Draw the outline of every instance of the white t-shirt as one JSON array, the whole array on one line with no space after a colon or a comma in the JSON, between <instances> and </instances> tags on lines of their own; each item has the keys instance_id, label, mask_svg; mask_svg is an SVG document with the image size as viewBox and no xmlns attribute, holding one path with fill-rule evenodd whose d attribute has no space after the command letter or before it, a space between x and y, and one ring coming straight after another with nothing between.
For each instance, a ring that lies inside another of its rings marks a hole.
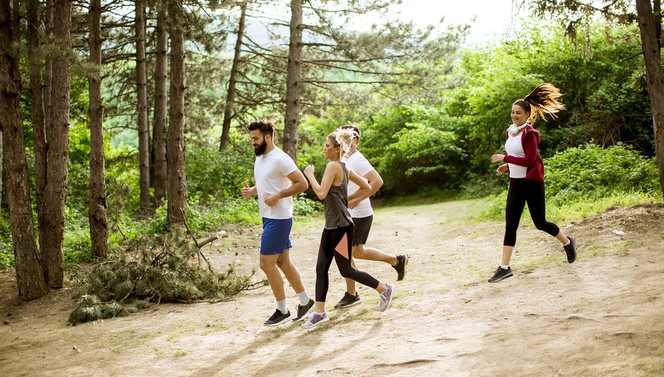
<instances>
[{"instance_id":1,"label":"white t-shirt","mask_svg":"<svg viewBox=\"0 0 664 377\"><path fill-rule=\"evenodd\" d=\"M254 173L258 198L259 210L260 217L278 220L291 218L293 215L293 201L292 197L282 198L272 207L268 206L264 201L267 196L281 191L291 186L292 182L286 177L298 168L295 163L285 152L276 147L268 153L256 157L254 168Z\"/></svg>"},{"instance_id":2,"label":"white t-shirt","mask_svg":"<svg viewBox=\"0 0 664 377\"><path fill-rule=\"evenodd\" d=\"M347 168L354 171L362 177L374 170L374 168L370 163L359 151L356 151L347 159L346 164ZM373 215L373 211L369 198L364 198L354 209L348 209L352 218L363 218ZM349 180L348 185L348 194L349 196L358 190L359 186Z\"/></svg>"},{"instance_id":3,"label":"white t-shirt","mask_svg":"<svg viewBox=\"0 0 664 377\"><path fill-rule=\"evenodd\" d=\"M525 157L525 152L523 148L522 141L522 133L520 133L516 136L513 136L510 132L508 139L506 140L505 147L506 153L511 156L521 157ZM527 167L510 163L508 163L509 173L509 178L525 178L527 171Z\"/></svg>"}]
</instances>

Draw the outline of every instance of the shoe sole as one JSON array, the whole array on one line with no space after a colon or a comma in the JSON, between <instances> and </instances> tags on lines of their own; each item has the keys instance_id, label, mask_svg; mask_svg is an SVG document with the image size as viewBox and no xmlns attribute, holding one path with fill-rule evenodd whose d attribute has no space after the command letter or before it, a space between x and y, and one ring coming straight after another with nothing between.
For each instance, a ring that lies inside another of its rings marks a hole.
<instances>
[{"instance_id":1,"label":"shoe sole","mask_svg":"<svg viewBox=\"0 0 664 377\"><path fill-rule=\"evenodd\" d=\"M493 279L493 278L488 280L488 282L493 283L499 282L503 280L513 276L513 273L506 275L498 279Z\"/></svg>"},{"instance_id":2,"label":"shoe sole","mask_svg":"<svg viewBox=\"0 0 664 377\"><path fill-rule=\"evenodd\" d=\"M321 324L322 323L329 321L329 317L327 317L312 325L313 326L305 327L305 326L308 322L302 325L301 327L305 329L311 329Z\"/></svg>"},{"instance_id":3,"label":"shoe sole","mask_svg":"<svg viewBox=\"0 0 664 377\"><path fill-rule=\"evenodd\" d=\"M397 281L400 281L404 279L406 275L407 268L409 261L409 256L407 255L404 256L403 274L400 278L398 277Z\"/></svg>"},{"instance_id":4,"label":"shoe sole","mask_svg":"<svg viewBox=\"0 0 664 377\"><path fill-rule=\"evenodd\" d=\"M279 322L278 322L272 324L264 323L264 326L271 327L275 327L284 324L288 322L292 319L292 315L289 315L289 316Z\"/></svg>"},{"instance_id":5,"label":"shoe sole","mask_svg":"<svg viewBox=\"0 0 664 377\"><path fill-rule=\"evenodd\" d=\"M572 237L568 237L573 248L574 253L573 253L570 258L570 255L566 253L567 255L567 259L568 263L572 263L576 260L577 254L576 250L575 239Z\"/></svg>"}]
</instances>

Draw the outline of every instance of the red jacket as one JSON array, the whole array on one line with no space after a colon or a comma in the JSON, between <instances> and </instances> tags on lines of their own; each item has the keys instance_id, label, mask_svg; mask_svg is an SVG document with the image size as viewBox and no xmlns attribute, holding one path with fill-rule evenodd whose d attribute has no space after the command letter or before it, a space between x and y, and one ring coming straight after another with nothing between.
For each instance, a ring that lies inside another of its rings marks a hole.
<instances>
[{"instance_id":1,"label":"red jacket","mask_svg":"<svg viewBox=\"0 0 664 377\"><path fill-rule=\"evenodd\" d=\"M531 125L528 125L521 134L521 142L525 153L525 157L521 157L506 155L503 162L527 167L526 179L544 182L544 167L542 159L538 152L539 138L539 131L535 130ZM509 130L506 137L509 138Z\"/></svg>"}]
</instances>

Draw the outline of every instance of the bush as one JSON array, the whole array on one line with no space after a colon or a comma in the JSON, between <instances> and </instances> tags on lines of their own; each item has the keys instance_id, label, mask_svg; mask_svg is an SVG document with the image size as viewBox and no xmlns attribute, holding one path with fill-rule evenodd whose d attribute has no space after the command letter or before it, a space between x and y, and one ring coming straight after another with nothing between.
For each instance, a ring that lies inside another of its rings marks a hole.
<instances>
[{"instance_id":1,"label":"bush","mask_svg":"<svg viewBox=\"0 0 664 377\"><path fill-rule=\"evenodd\" d=\"M600 198L614 193L629 192L649 192L654 193L660 191L660 185L655 158L648 158L644 157L630 147L620 144L605 149L593 144L587 144L581 147L570 148L545 160L546 172L546 187L547 195L551 202L556 205L562 204L568 201L578 201L584 199Z\"/></svg>"}]
</instances>

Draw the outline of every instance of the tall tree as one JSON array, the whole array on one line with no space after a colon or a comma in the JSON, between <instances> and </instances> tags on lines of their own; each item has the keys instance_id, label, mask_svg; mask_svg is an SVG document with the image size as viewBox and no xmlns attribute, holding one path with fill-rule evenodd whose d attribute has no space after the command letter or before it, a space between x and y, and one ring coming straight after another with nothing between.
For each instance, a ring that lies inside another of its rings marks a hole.
<instances>
[{"instance_id":1,"label":"tall tree","mask_svg":"<svg viewBox=\"0 0 664 377\"><path fill-rule=\"evenodd\" d=\"M104 259L108 256L108 234L107 207L105 177L105 165L103 119L102 84L101 73L102 65L101 6L101 0L91 0L89 12L89 29L90 69L88 74L89 92L89 117L90 139L90 182L89 205L89 217L92 255Z\"/></svg>"},{"instance_id":2,"label":"tall tree","mask_svg":"<svg viewBox=\"0 0 664 377\"><path fill-rule=\"evenodd\" d=\"M170 106L167 149L168 193L168 201L167 218L170 226L184 223L187 209L187 187L185 171L184 109L185 75L185 53L183 29L185 21L180 2L175 1L169 1L169 31L171 42L171 52L170 57L171 67L170 90Z\"/></svg>"},{"instance_id":3,"label":"tall tree","mask_svg":"<svg viewBox=\"0 0 664 377\"><path fill-rule=\"evenodd\" d=\"M63 270L63 248L65 224L65 216L64 212L68 186L69 136L70 90L70 78L72 42L70 36L72 4L71 0L54 0L53 15L54 43L56 56L53 60L53 71L51 93L52 108L49 122L46 132L48 142L47 159L46 186L44 202L44 218L39 227L40 233L40 246L42 258L42 266L48 285L53 288L62 288L64 279Z\"/></svg>"},{"instance_id":4,"label":"tall tree","mask_svg":"<svg viewBox=\"0 0 664 377\"><path fill-rule=\"evenodd\" d=\"M4 158L6 163L7 191L12 238L14 250L19 298L26 300L36 299L47 294L48 290L40 263L36 242L29 191L27 162L24 139L20 97L21 91L21 79L19 70L20 60L18 37L18 10L15 2L13 10L9 0L1 0L0 5L0 79L0 129L5 137Z\"/></svg>"},{"instance_id":5,"label":"tall tree","mask_svg":"<svg viewBox=\"0 0 664 377\"><path fill-rule=\"evenodd\" d=\"M662 193L664 194L664 78L662 73L660 45L660 39L658 35L661 27L661 11L657 12L660 23L655 23L656 17L654 14L649 0L636 0L639 27L641 38L642 49L644 56L648 89L650 96L650 101L654 132L656 158L657 162ZM657 8L661 8L659 0L655 0Z\"/></svg>"},{"instance_id":6,"label":"tall tree","mask_svg":"<svg viewBox=\"0 0 664 377\"><path fill-rule=\"evenodd\" d=\"M289 43L286 85L286 107L284 123L283 150L296 161L297 159L298 141L300 110L300 85L302 42L302 0L291 0L290 42Z\"/></svg>"},{"instance_id":7,"label":"tall tree","mask_svg":"<svg viewBox=\"0 0 664 377\"><path fill-rule=\"evenodd\" d=\"M247 9L247 2L240 3L241 13L238 26L236 44L235 43L234 57L231 69L228 87L227 97L225 105L223 122L222 125L222 133L219 150L225 150L229 141L230 127L233 114L233 109L236 90L237 79L241 53L242 45L242 41L244 34Z\"/></svg>"},{"instance_id":8,"label":"tall tree","mask_svg":"<svg viewBox=\"0 0 664 377\"><path fill-rule=\"evenodd\" d=\"M37 208L38 216L43 216L42 206L46 177L45 178L46 150L44 106L43 98L44 98L42 79L42 64L40 32L39 0L29 0L27 17L28 25L28 32L27 39L29 66L29 70L31 101L32 108L31 113L31 119L33 126L34 149L35 159L35 176Z\"/></svg>"},{"instance_id":9,"label":"tall tree","mask_svg":"<svg viewBox=\"0 0 664 377\"><path fill-rule=\"evenodd\" d=\"M137 114L138 112L138 133L139 155L139 178L140 194L140 207L142 214L148 215L151 207L150 202L150 169L149 165L150 159L149 136L148 116L147 93L146 47L146 8L144 0L135 0L135 7L136 65Z\"/></svg>"},{"instance_id":10,"label":"tall tree","mask_svg":"<svg viewBox=\"0 0 664 377\"><path fill-rule=\"evenodd\" d=\"M153 133L152 144L152 163L150 166L153 173L151 176L151 184L154 188L154 203L155 207L160 207L166 194L167 174L166 149L166 140L165 133L166 129L168 97L167 88L167 64L168 42L167 20L168 14L165 0L161 0L158 4L158 10L156 30L156 51L154 77L155 92L154 97Z\"/></svg>"}]
</instances>

